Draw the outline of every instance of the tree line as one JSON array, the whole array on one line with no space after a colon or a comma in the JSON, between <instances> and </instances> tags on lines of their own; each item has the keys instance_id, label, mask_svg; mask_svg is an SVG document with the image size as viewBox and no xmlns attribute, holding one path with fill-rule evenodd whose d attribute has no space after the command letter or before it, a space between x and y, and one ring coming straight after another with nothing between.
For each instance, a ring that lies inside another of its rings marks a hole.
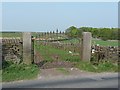
<instances>
[{"instance_id":1,"label":"tree line","mask_svg":"<svg viewBox=\"0 0 120 90\"><path fill-rule=\"evenodd\" d=\"M119 39L118 36L119 35L118 32L119 34L118 30L119 32L118 28L98 28L86 27L82 27L78 28L74 26L72 26L70 27L65 30L65 34L70 38L74 38L81 37L82 36L82 32L91 32L92 33L92 37L94 38L98 38L104 40L118 40Z\"/></svg>"}]
</instances>

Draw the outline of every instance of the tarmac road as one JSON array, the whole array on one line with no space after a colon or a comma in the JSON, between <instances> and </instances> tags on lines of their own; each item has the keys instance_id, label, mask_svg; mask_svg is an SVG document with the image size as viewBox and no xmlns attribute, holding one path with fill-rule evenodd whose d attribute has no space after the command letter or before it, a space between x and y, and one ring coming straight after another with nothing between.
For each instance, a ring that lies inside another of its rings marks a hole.
<instances>
[{"instance_id":1,"label":"tarmac road","mask_svg":"<svg viewBox=\"0 0 120 90\"><path fill-rule=\"evenodd\" d=\"M2 84L2 88L118 88L118 74L111 74L107 75L94 75L86 77L82 77L78 76L74 77L75 76L58 77L47 78L35 80L30 80L18 82L8 83L4 83Z\"/></svg>"}]
</instances>

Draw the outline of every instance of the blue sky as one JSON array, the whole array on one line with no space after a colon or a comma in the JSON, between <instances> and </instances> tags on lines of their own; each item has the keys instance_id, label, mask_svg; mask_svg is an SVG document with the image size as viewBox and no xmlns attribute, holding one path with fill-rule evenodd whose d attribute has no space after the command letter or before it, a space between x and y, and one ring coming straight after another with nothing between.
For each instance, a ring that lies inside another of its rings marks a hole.
<instances>
[{"instance_id":1,"label":"blue sky","mask_svg":"<svg viewBox=\"0 0 120 90\"><path fill-rule=\"evenodd\" d=\"M40 31L52 31L57 29L58 27L58 30L63 31L69 27L72 26L81 27L85 26L90 27L118 27L118 3L116 2L101 2L103 3L97 2L74 2L76 3L70 2L44 2L46 3L40 2L4 2L2 5L2 30L5 31L15 31L13 30L20 31L31 31L35 32Z\"/></svg>"}]
</instances>

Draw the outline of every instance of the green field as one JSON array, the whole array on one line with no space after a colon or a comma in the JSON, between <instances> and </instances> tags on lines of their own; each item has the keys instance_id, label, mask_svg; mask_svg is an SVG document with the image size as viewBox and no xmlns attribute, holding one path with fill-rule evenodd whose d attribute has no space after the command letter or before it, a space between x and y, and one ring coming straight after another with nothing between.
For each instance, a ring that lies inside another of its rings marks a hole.
<instances>
[{"instance_id":1,"label":"green field","mask_svg":"<svg viewBox=\"0 0 120 90\"><path fill-rule=\"evenodd\" d=\"M92 42L92 44L97 45L95 44L99 44L101 46L118 46L118 42L116 41L109 41L97 40L93 39ZM20 32L14 32L16 33L12 32L7 32L1 33L0 31L0 37L22 37L22 33ZM73 39L61 41L63 43L79 43L79 39L75 39L77 38ZM56 35L51 34L53 35L48 37L54 37L52 36L56 37ZM33 36L36 36L36 33L32 33ZM61 37L67 37L65 35L61 35Z\"/></svg>"},{"instance_id":2,"label":"green field","mask_svg":"<svg viewBox=\"0 0 120 90\"><path fill-rule=\"evenodd\" d=\"M20 32L14 32L16 33L12 32L0 32L0 37L22 37L22 33Z\"/></svg>"},{"instance_id":3,"label":"green field","mask_svg":"<svg viewBox=\"0 0 120 90\"><path fill-rule=\"evenodd\" d=\"M119 46L118 41L109 41L97 40L92 40L92 44L96 44L94 45L99 44L101 46L118 46L118 44Z\"/></svg>"},{"instance_id":4,"label":"green field","mask_svg":"<svg viewBox=\"0 0 120 90\"><path fill-rule=\"evenodd\" d=\"M97 40L93 39L92 41L92 45L96 45L99 44L101 46L118 46L118 41L109 41ZM64 43L79 43L79 40L77 39L73 39L69 40L61 41Z\"/></svg>"},{"instance_id":5,"label":"green field","mask_svg":"<svg viewBox=\"0 0 120 90\"><path fill-rule=\"evenodd\" d=\"M53 46L50 46L46 45L48 46L38 45L40 46L35 45L35 49L40 52L40 54L44 59L45 60L49 61L53 61L55 56L58 56L58 59L61 60L67 61L78 62L80 58L78 54L78 56L73 56L67 51L55 48L51 47Z\"/></svg>"}]
</instances>

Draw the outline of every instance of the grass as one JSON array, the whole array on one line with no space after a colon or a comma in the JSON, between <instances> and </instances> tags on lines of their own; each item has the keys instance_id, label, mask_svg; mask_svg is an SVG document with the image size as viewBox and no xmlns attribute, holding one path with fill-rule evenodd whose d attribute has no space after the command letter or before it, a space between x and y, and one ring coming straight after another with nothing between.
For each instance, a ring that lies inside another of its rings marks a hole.
<instances>
[{"instance_id":1,"label":"grass","mask_svg":"<svg viewBox=\"0 0 120 90\"><path fill-rule=\"evenodd\" d=\"M118 46L118 42L116 41L110 41L96 40L92 40L92 44L99 44L101 46ZM22 33L18 32L13 33L9 32L5 32L4 34L4 32L0 32L0 37L21 37L22 35ZM79 43L79 40L75 38L73 39L62 41L60 42L67 43ZM36 36L36 34L34 33L31 34L34 36ZM53 36L51 37L57 37L55 36L51 35ZM62 35L62 37L63 37L63 36Z\"/></svg>"},{"instance_id":2,"label":"grass","mask_svg":"<svg viewBox=\"0 0 120 90\"><path fill-rule=\"evenodd\" d=\"M68 51L63 50L55 48L51 47L53 46L47 46L49 45L45 46L41 45L37 46L35 45L36 50L40 52L41 56L45 59L44 60L51 61L55 60L51 57L53 57L53 55L57 55L59 58L61 60L74 62L78 62L80 58L79 56L72 56L72 55L68 53Z\"/></svg>"},{"instance_id":3,"label":"grass","mask_svg":"<svg viewBox=\"0 0 120 90\"><path fill-rule=\"evenodd\" d=\"M66 75L70 74L70 72L64 68L58 68L56 69Z\"/></svg>"},{"instance_id":4,"label":"grass","mask_svg":"<svg viewBox=\"0 0 120 90\"><path fill-rule=\"evenodd\" d=\"M108 41L98 40L94 40L93 38L92 43L92 45L100 44L98 45L102 46L118 46L118 41ZM76 39L67 40L61 42L65 43L79 43L79 40L75 38Z\"/></svg>"},{"instance_id":5,"label":"grass","mask_svg":"<svg viewBox=\"0 0 120 90\"><path fill-rule=\"evenodd\" d=\"M33 79L36 78L39 73L39 70L37 66L33 64L34 65L17 64L19 65L15 64L11 63L12 62L9 62L5 63L6 67L3 67L2 74L2 80L3 82L7 82L19 80L29 79Z\"/></svg>"},{"instance_id":6,"label":"grass","mask_svg":"<svg viewBox=\"0 0 120 90\"><path fill-rule=\"evenodd\" d=\"M118 42L116 41L109 41L97 40L92 40L92 43L95 44L99 44L101 46L118 46Z\"/></svg>"},{"instance_id":7,"label":"grass","mask_svg":"<svg viewBox=\"0 0 120 90\"><path fill-rule=\"evenodd\" d=\"M114 63L107 61L109 62L99 63L98 65L94 65L89 62L85 62L81 61L75 66L81 70L83 70L91 72L118 72L118 65L112 64Z\"/></svg>"},{"instance_id":8,"label":"grass","mask_svg":"<svg viewBox=\"0 0 120 90\"><path fill-rule=\"evenodd\" d=\"M64 43L79 43L79 39L73 38L75 39L73 39L62 41Z\"/></svg>"},{"instance_id":9,"label":"grass","mask_svg":"<svg viewBox=\"0 0 120 90\"><path fill-rule=\"evenodd\" d=\"M22 33L20 32L14 32L16 33L12 32L0 32L0 37L22 37Z\"/></svg>"},{"instance_id":10,"label":"grass","mask_svg":"<svg viewBox=\"0 0 120 90\"><path fill-rule=\"evenodd\" d=\"M69 61L72 62L76 62L76 67L82 70L88 71L91 72L117 72L118 70L118 66L111 62L109 61L111 60L106 60L109 62L99 63L99 65L93 65L92 63L88 62L84 62L80 60L80 56L72 56L72 55L67 52L69 51L62 50L57 48L51 47L53 46L50 46L46 45L48 46L39 45L39 47L35 45L36 50L38 50L43 58L45 59L43 60L52 61L53 61L52 55L58 55L59 56L59 60ZM60 68L58 69L64 72L64 69L62 68Z\"/></svg>"},{"instance_id":11,"label":"grass","mask_svg":"<svg viewBox=\"0 0 120 90\"><path fill-rule=\"evenodd\" d=\"M62 49L55 48L49 45L47 45L45 46L40 44L38 47L38 44L37 46L35 42L35 48L39 53L40 51L40 53L44 60L50 61L54 61L53 60L52 56L54 55L58 55L59 59L61 60L75 62L79 62L80 58L78 54L78 56L73 55L73 56L69 53L68 52L70 51L66 51ZM114 43L110 41L95 40L93 40L97 43L95 44L101 44L99 45L103 46L101 45L106 46L109 44L111 46L117 46L118 43L115 41ZM67 46L66 48L68 48Z\"/></svg>"}]
</instances>

